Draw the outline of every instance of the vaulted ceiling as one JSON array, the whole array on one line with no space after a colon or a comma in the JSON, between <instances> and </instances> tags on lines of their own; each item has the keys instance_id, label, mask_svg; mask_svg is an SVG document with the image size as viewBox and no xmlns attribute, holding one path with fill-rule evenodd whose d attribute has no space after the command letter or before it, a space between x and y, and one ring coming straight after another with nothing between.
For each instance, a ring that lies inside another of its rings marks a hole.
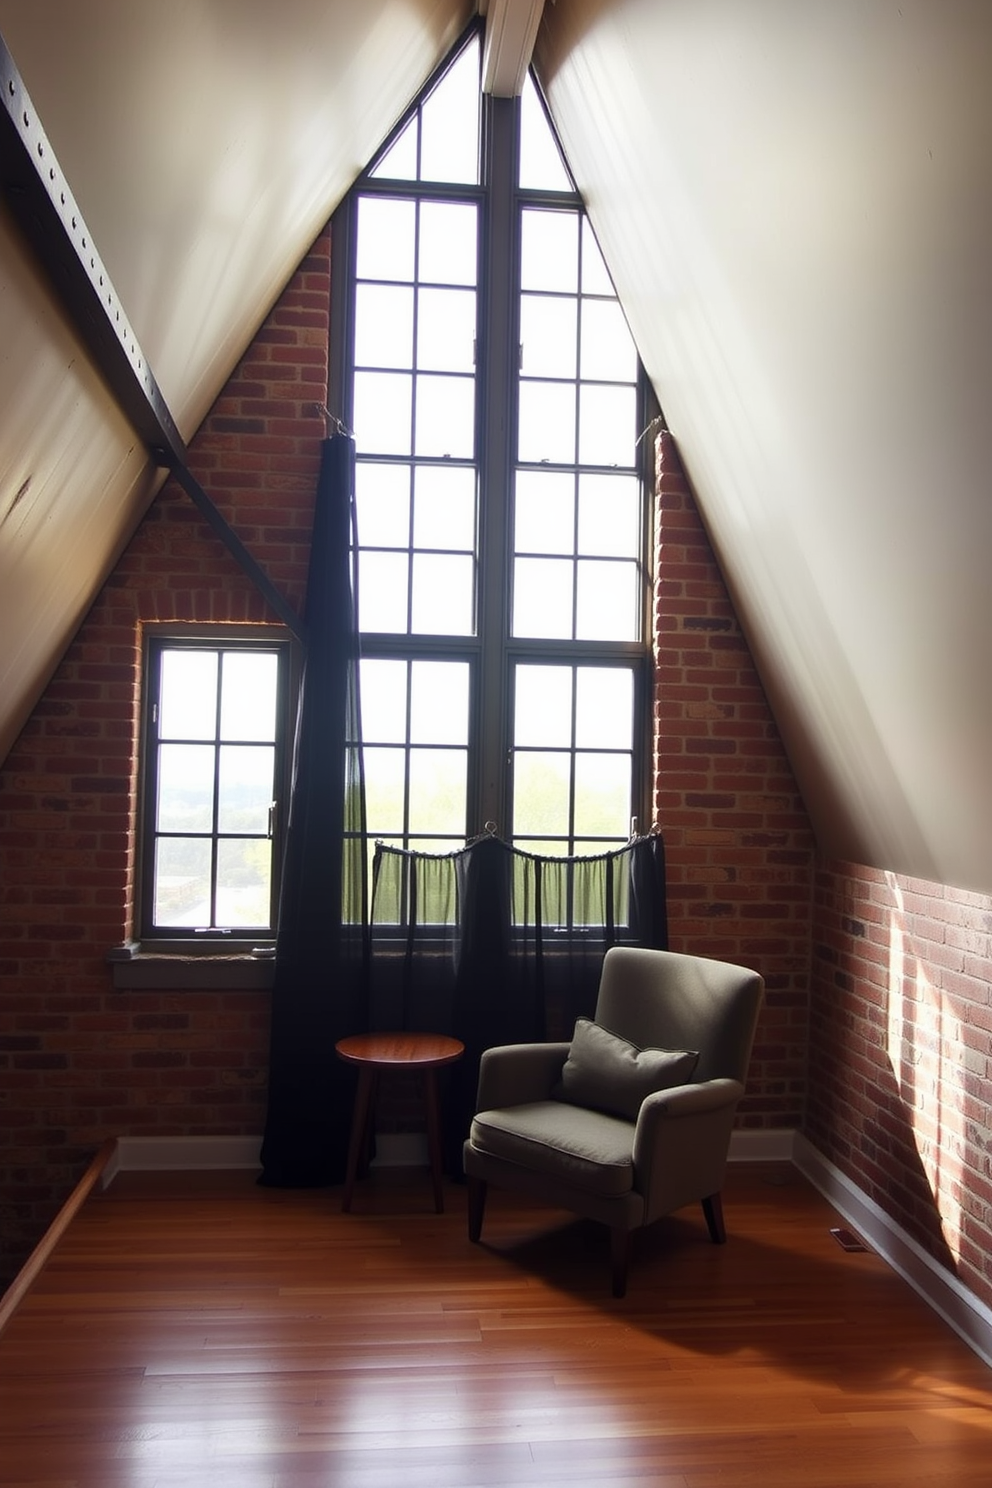
<instances>
[{"instance_id":1,"label":"vaulted ceiling","mask_svg":"<svg viewBox=\"0 0 992 1488\"><path fill-rule=\"evenodd\" d=\"M992 892L992 640L986 572L992 534L988 422L992 388L992 6L972 0L546 0L534 58L550 107L735 599L825 853L950 884ZM0 0L0 33L181 439L189 439L317 230L476 8L467 0L189 0L162 6L147 0ZM0 758L5 756L162 477L55 293L4 191L0 196Z\"/></svg>"}]
</instances>

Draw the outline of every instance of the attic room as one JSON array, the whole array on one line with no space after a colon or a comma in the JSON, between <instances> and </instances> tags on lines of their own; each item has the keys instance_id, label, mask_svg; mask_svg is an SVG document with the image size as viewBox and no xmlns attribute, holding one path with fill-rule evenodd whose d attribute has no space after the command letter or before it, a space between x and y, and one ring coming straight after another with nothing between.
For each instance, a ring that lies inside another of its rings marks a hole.
<instances>
[{"instance_id":1,"label":"attic room","mask_svg":"<svg viewBox=\"0 0 992 1488\"><path fill-rule=\"evenodd\" d=\"M992 941L991 628L984 620L990 515L986 450L992 332L987 263L992 214L992 13L977 0L781 4L779 0L281 0L201 0L168 9L113 0L0 0L4 104L0 212L0 1285L11 1283L104 1143L116 1138L123 1166L252 1167L267 1117L272 967L266 956L196 954L143 939L142 792L149 637L245 632L287 641L304 610L321 445L345 404L335 338L346 312L340 287L348 196L481 11L486 41L504 23L511 78L488 79L494 99L541 98L644 372L637 435L651 505L649 667L640 820L663 838L669 947L758 970L766 990L730 1159L790 1163L987 1364L992 1357Z\"/></svg>"}]
</instances>

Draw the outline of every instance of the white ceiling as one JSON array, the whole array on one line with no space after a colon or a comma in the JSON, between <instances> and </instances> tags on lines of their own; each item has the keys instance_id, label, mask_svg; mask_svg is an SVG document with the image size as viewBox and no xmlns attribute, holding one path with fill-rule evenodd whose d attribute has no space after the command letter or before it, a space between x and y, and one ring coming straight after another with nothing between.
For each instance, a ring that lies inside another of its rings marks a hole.
<instances>
[{"instance_id":1,"label":"white ceiling","mask_svg":"<svg viewBox=\"0 0 992 1488\"><path fill-rule=\"evenodd\" d=\"M974 0L831 0L830 4L786 4L779 0L593 0L556 8L539 50L551 103L655 387L681 448L758 659L825 852L964 886L992 887L992 816L988 764L992 734L992 645L986 570L992 534L987 411L992 384L992 306L988 266L992 227L992 7Z\"/></svg>"},{"instance_id":2,"label":"white ceiling","mask_svg":"<svg viewBox=\"0 0 992 1488\"><path fill-rule=\"evenodd\" d=\"M554 116L742 616L824 852L957 885L992 892L992 700L986 562L991 537L986 408L992 388L992 86L992 7L982 0L546 0L535 54ZM167 7L144 0L0 0L0 27L181 432L189 438L316 231L469 17L468 0L176 0ZM0 202L0 758L7 750L155 487L141 444L114 406Z\"/></svg>"}]
</instances>

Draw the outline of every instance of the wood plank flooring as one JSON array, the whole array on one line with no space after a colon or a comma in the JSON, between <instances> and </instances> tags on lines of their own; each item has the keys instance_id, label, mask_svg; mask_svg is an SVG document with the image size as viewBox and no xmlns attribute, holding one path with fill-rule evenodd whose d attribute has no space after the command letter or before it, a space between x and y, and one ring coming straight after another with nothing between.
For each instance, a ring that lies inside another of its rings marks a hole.
<instances>
[{"instance_id":1,"label":"wood plank flooring","mask_svg":"<svg viewBox=\"0 0 992 1488\"><path fill-rule=\"evenodd\" d=\"M725 1193L728 1245L711 1245L701 1211L687 1210L637 1238L626 1299L611 1298L606 1231L493 1191L480 1247L467 1243L464 1190L446 1185L444 1215L436 1215L426 1173L380 1173L357 1186L352 1214L340 1213L340 1190L294 1192L259 1189L250 1173L125 1175L87 1200L0 1338L0 1483L5 1488L435 1488L652 1485L665 1488L954 1488L992 1485L992 1373L875 1255L843 1252L829 1232L840 1220L791 1167L734 1167Z\"/></svg>"}]
</instances>

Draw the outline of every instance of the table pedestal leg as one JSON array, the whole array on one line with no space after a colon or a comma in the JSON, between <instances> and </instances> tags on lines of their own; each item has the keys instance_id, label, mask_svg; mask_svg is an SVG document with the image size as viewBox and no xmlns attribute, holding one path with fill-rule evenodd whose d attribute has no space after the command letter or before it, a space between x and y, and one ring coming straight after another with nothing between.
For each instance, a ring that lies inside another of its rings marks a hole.
<instances>
[{"instance_id":1,"label":"table pedestal leg","mask_svg":"<svg viewBox=\"0 0 992 1488\"><path fill-rule=\"evenodd\" d=\"M442 1161L440 1131L440 1120L438 1090L436 1069L428 1069L424 1071L428 1145L436 1213L443 1213L442 1176Z\"/></svg>"},{"instance_id":2,"label":"table pedestal leg","mask_svg":"<svg viewBox=\"0 0 992 1488\"><path fill-rule=\"evenodd\" d=\"M367 1149L368 1129L372 1111L376 1071L372 1067L364 1066L359 1069L349 1146L346 1178L342 1201L342 1212L350 1212L354 1186L360 1161L364 1161L364 1156Z\"/></svg>"}]
</instances>

